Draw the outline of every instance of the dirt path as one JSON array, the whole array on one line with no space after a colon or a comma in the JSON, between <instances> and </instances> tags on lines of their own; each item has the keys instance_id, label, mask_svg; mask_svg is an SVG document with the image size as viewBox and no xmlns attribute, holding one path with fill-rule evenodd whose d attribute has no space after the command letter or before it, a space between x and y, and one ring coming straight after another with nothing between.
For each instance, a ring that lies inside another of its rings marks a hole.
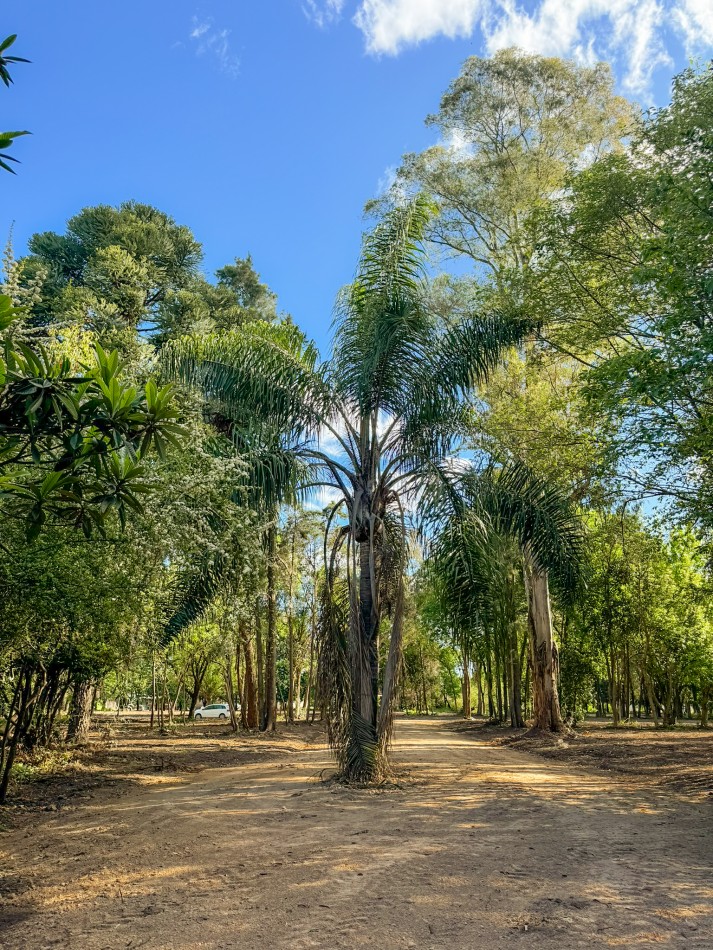
<instances>
[{"instance_id":1,"label":"dirt path","mask_svg":"<svg viewBox=\"0 0 713 950\"><path fill-rule=\"evenodd\" d=\"M681 802L661 790L638 793L623 780L569 767L506 748L494 748L436 721L408 720L398 722L394 757L407 772L403 788L377 793L323 786L318 774L331 763L325 749L306 749L292 756L177 778L119 799L93 802L1 836L0 946L9 950L62 947L84 950L145 947L184 950L199 948L422 948L436 950L493 950L512 948L713 948L712 808L706 803Z\"/></svg>"}]
</instances>

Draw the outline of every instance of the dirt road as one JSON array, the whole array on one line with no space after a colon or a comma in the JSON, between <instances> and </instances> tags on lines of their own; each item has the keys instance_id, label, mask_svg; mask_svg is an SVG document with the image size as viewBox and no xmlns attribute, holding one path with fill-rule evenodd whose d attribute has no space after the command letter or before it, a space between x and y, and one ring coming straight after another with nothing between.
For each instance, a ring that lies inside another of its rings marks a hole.
<instances>
[{"instance_id":1,"label":"dirt road","mask_svg":"<svg viewBox=\"0 0 713 950\"><path fill-rule=\"evenodd\" d=\"M212 948L422 948L436 950L491 950L525 948L713 948L713 809L707 802L683 802L662 791L637 792L623 780L562 765L507 748L493 748L438 721L398 721L394 757L404 772L403 787L377 793L322 785L319 772L331 764L326 750L306 748L287 757L175 778L118 799L97 800L0 836L5 887L0 912L0 945L7 950L43 948Z\"/></svg>"}]
</instances>

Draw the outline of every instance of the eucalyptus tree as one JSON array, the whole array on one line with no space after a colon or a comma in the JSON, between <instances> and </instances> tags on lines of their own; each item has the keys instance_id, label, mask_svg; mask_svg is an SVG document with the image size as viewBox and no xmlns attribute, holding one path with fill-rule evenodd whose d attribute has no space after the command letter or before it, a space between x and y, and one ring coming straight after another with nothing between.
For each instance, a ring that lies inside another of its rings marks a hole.
<instances>
[{"instance_id":1,"label":"eucalyptus tree","mask_svg":"<svg viewBox=\"0 0 713 950\"><path fill-rule=\"evenodd\" d=\"M434 198L439 213L429 222L428 237L447 254L468 259L478 276L511 293L536 256L540 237L540 212L561 194L573 169L613 150L618 150L635 117L631 104L614 93L614 80L609 66L603 63L588 66L508 48L489 58L469 57L442 97L438 111L425 121L439 132L439 141L422 152L404 155L392 190L378 204L388 203L403 193L421 189Z\"/></svg>"},{"instance_id":2,"label":"eucalyptus tree","mask_svg":"<svg viewBox=\"0 0 713 950\"><path fill-rule=\"evenodd\" d=\"M335 568L341 556L345 567L346 611L331 610L328 595L323 654L338 680L327 698L329 735L345 777L370 781L385 770L401 653L407 505L439 470L444 476L464 419L463 398L532 327L498 314L467 314L447 320L429 308L422 241L433 207L422 197L390 211L365 240L356 278L339 296L332 356L324 363L290 326L249 325L239 332L182 340L166 348L166 365L173 375L201 388L233 424L234 437L248 455L255 444L260 454L265 432L281 435L273 462L283 470L295 459L309 470L303 486L327 487L338 496L329 513L325 538L328 594L334 592ZM391 613L391 633L387 658L380 682L379 641L386 612Z\"/></svg>"}]
</instances>

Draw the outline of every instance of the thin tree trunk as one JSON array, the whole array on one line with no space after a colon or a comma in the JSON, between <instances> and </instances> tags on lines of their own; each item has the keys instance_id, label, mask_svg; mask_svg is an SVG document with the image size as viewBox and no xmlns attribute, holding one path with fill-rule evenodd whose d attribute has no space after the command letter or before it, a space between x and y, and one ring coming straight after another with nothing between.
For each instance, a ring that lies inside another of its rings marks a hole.
<instances>
[{"instance_id":1,"label":"thin tree trunk","mask_svg":"<svg viewBox=\"0 0 713 950\"><path fill-rule=\"evenodd\" d=\"M421 685L423 697L424 707L426 715L429 715L428 702L427 687L425 675L425 667L422 647L419 645L419 652L421 679Z\"/></svg>"},{"instance_id":2,"label":"thin tree trunk","mask_svg":"<svg viewBox=\"0 0 713 950\"><path fill-rule=\"evenodd\" d=\"M225 668L224 666L226 692L228 701L231 728L233 732L238 732L238 722L235 709L234 694L232 672L232 657L228 654L225 658Z\"/></svg>"},{"instance_id":3,"label":"thin tree trunk","mask_svg":"<svg viewBox=\"0 0 713 950\"><path fill-rule=\"evenodd\" d=\"M402 666L404 596L403 581L400 580L396 599L387 661L384 669L382 691L381 704L378 715L377 733L382 753L386 750L391 736L393 721L393 715L396 704Z\"/></svg>"},{"instance_id":4,"label":"thin tree trunk","mask_svg":"<svg viewBox=\"0 0 713 950\"><path fill-rule=\"evenodd\" d=\"M190 704L188 714L188 719L192 718L199 700L201 687L208 667L208 661L200 661L196 664L192 662L193 687L192 687Z\"/></svg>"},{"instance_id":5,"label":"thin tree trunk","mask_svg":"<svg viewBox=\"0 0 713 950\"><path fill-rule=\"evenodd\" d=\"M159 719L159 727L162 732L165 727L165 713L168 693L167 676L168 659L166 657L164 661L162 681L160 714Z\"/></svg>"},{"instance_id":6,"label":"thin tree trunk","mask_svg":"<svg viewBox=\"0 0 713 950\"><path fill-rule=\"evenodd\" d=\"M305 714L305 721L309 722L311 698L313 684L314 666L314 632L312 631L310 635L310 656L308 676L306 690L304 706Z\"/></svg>"},{"instance_id":7,"label":"thin tree trunk","mask_svg":"<svg viewBox=\"0 0 713 950\"><path fill-rule=\"evenodd\" d=\"M490 718L494 720L496 717L496 710L493 695L492 657L491 656L491 651L488 649L486 653L485 666L485 673L487 694L488 706L488 714Z\"/></svg>"},{"instance_id":8,"label":"thin tree trunk","mask_svg":"<svg viewBox=\"0 0 713 950\"><path fill-rule=\"evenodd\" d=\"M276 677L277 651L277 615L276 592L276 545L277 537L276 526L272 525L268 530L267 577L267 629L265 675L265 715L263 723L263 731L272 731L276 730L277 712L277 681Z\"/></svg>"},{"instance_id":9,"label":"thin tree trunk","mask_svg":"<svg viewBox=\"0 0 713 950\"><path fill-rule=\"evenodd\" d=\"M265 713L264 669L263 643L260 604L260 599L258 596L255 603L255 626L256 648L257 680L257 697L259 717L259 724L261 728Z\"/></svg>"},{"instance_id":10,"label":"thin tree trunk","mask_svg":"<svg viewBox=\"0 0 713 950\"><path fill-rule=\"evenodd\" d=\"M185 669L182 670L178 680L175 696L169 707L169 722L173 722L173 716L178 704L179 697L183 686L185 674Z\"/></svg>"},{"instance_id":11,"label":"thin tree trunk","mask_svg":"<svg viewBox=\"0 0 713 950\"><path fill-rule=\"evenodd\" d=\"M700 727L703 729L707 728L708 724L710 697L711 692L710 687L706 686L701 690L700 707Z\"/></svg>"},{"instance_id":12,"label":"thin tree trunk","mask_svg":"<svg viewBox=\"0 0 713 950\"><path fill-rule=\"evenodd\" d=\"M485 705L484 702L484 696L482 682L482 670L481 665L477 661L474 665L474 674L476 683L477 697L477 702L476 715L480 716L484 716Z\"/></svg>"},{"instance_id":13,"label":"thin tree trunk","mask_svg":"<svg viewBox=\"0 0 713 950\"><path fill-rule=\"evenodd\" d=\"M9 707L2 737L0 741L0 771L4 762L6 746L10 733L12 718L15 711L15 707L21 692L24 669L20 669L11 702Z\"/></svg>"},{"instance_id":14,"label":"thin tree trunk","mask_svg":"<svg viewBox=\"0 0 713 950\"><path fill-rule=\"evenodd\" d=\"M154 724L154 720L156 700L156 670L155 651L152 655L152 689L151 702L150 725L150 729L153 729Z\"/></svg>"},{"instance_id":15,"label":"thin tree trunk","mask_svg":"<svg viewBox=\"0 0 713 950\"><path fill-rule=\"evenodd\" d=\"M510 712L511 728L521 728L525 725L522 717L521 698L521 670L517 639L517 630L513 625L510 630L510 676L511 680L510 693Z\"/></svg>"},{"instance_id":16,"label":"thin tree trunk","mask_svg":"<svg viewBox=\"0 0 713 950\"><path fill-rule=\"evenodd\" d=\"M288 642L288 694L287 698L288 710L287 721L293 723L295 719L295 667L294 644L294 611L293 596L295 565L297 526L292 524L290 556L289 583L287 607Z\"/></svg>"},{"instance_id":17,"label":"thin tree trunk","mask_svg":"<svg viewBox=\"0 0 713 950\"><path fill-rule=\"evenodd\" d=\"M470 662L466 651L464 649L462 652L463 661L462 690L462 715L464 719L468 720L472 719L471 679L470 670Z\"/></svg>"},{"instance_id":18,"label":"thin tree trunk","mask_svg":"<svg viewBox=\"0 0 713 950\"><path fill-rule=\"evenodd\" d=\"M294 707L294 697L295 693L294 686L295 671L294 660L294 635L291 608L288 614L288 679L287 718L288 722L293 723L295 718Z\"/></svg>"},{"instance_id":19,"label":"thin tree trunk","mask_svg":"<svg viewBox=\"0 0 713 950\"><path fill-rule=\"evenodd\" d=\"M31 704L32 680L32 671L29 667L25 672L25 682L20 695L15 726L10 738L4 770L0 782L0 805L5 805L9 781L20 737L26 724L27 712Z\"/></svg>"},{"instance_id":20,"label":"thin tree trunk","mask_svg":"<svg viewBox=\"0 0 713 950\"><path fill-rule=\"evenodd\" d=\"M249 729L247 712L248 706L247 696L248 686L248 680L247 675L243 675L242 690L240 696L240 711L241 727L246 730ZM236 668L240 662L241 651L244 649L241 638L239 639L236 650Z\"/></svg>"},{"instance_id":21,"label":"thin tree trunk","mask_svg":"<svg viewBox=\"0 0 713 950\"><path fill-rule=\"evenodd\" d=\"M244 676L244 687L246 711L246 719L247 727L251 729L257 729L259 724L258 713L258 700L253 663L252 650L247 630L243 629L241 634L245 669Z\"/></svg>"},{"instance_id":22,"label":"thin tree trunk","mask_svg":"<svg viewBox=\"0 0 713 950\"><path fill-rule=\"evenodd\" d=\"M609 696L612 718L612 724L617 727L620 722L619 685L617 674L617 658L613 646L610 650L609 669Z\"/></svg>"}]
</instances>

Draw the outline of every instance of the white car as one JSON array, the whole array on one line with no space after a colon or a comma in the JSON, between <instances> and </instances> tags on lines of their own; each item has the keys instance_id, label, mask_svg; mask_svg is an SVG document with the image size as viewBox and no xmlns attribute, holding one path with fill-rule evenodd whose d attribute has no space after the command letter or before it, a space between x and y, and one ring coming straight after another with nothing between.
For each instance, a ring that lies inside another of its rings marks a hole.
<instances>
[{"instance_id":1,"label":"white car","mask_svg":"<svg viewBox=\"0 0 713 950\"><path fill-rule=\"evenodd\" d=\"M225 703L218 704L211 704L195 710L194 715L194 720L199 720L205 718L212 718L225 719L229 718L229 706Z\"/></svg>"}]
</instances>

